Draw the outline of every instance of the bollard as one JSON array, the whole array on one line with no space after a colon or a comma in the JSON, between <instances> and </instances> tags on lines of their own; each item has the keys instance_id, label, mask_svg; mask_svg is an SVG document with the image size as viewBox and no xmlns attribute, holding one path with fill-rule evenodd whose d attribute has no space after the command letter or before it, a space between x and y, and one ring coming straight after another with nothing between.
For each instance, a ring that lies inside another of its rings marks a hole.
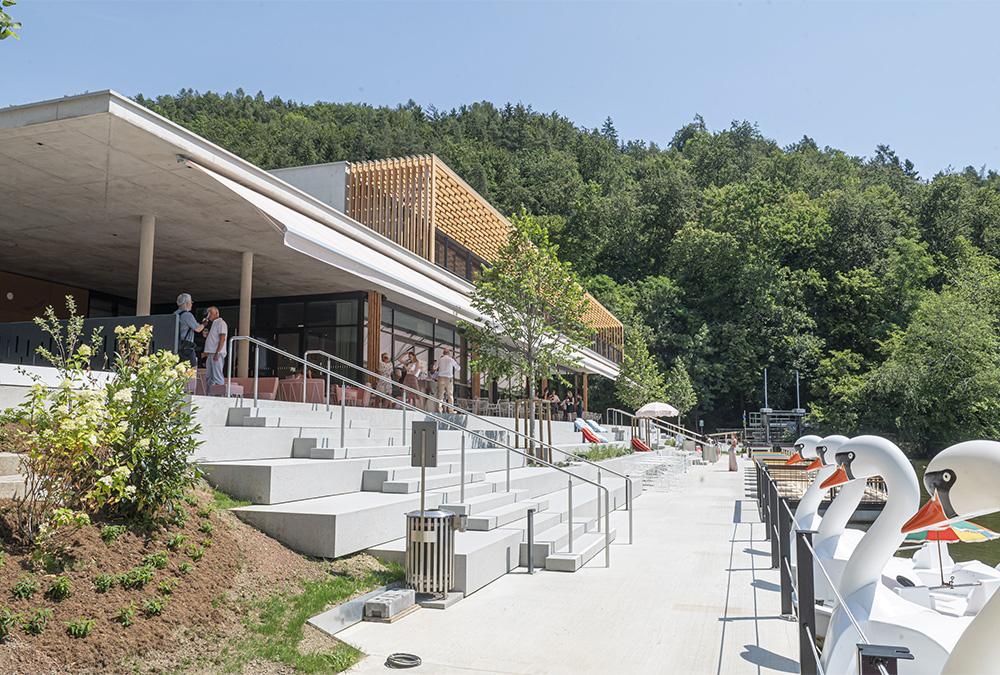
<instances>
[{"instance_id":1,"label":"bollard","mask_svg":"<svg viewBox=\"0 0 1000 675\"><path fill-rule=\"evenodd\" d=\"M527 512L527 565L529 574L534 574L533 554L534 532L534 522L535 508L529 508Z\"/></svg>"},{"instance_id":2,"label":"bollard","mask_svg":"<svg viewBox=\"0 0 1000 675\"><path fill-rule=\"evenodd\" d=\"M810 548L815 530L796 530L797 586L797 610L799 634L799 662L801 675L817 675L818 671L814 653L816 629L814 579L814 567Z\"/></svg>"}]
</instances>

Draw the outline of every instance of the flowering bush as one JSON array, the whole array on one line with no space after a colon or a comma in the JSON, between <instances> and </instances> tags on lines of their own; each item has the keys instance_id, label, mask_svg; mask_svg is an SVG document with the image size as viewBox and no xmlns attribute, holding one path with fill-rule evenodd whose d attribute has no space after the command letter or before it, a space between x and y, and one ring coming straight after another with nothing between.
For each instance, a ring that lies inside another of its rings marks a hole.
<instances>
[{"instance_id":1,"label":"flowering bush","mask_svg":"<svg viewBox=\"0 0 1000 675\"><path fill-rule=\"evenodd\" d=\"M102 386L90 370L96 332L90 344L81 343L82 319L74 315L75 306L67 297L67 306L72 316L64 328L50 308L37 323L53 337L55 349L51 352L40 348L39 353L58 368L61 384L49 389L36 380L24 404L5 412L1 421L6 423L0 444L24 451L25 493L15 500L15 535L24 543L44 543L88 522L88 514L153 518L180 498L198 476L187 460L197 446L197 429L186 396L186 384L191 375L189 367L168 351L148 354L152 331L150 327L117 327L118 350L113 367L113 376Z\"/></svg>"}]
</instances>

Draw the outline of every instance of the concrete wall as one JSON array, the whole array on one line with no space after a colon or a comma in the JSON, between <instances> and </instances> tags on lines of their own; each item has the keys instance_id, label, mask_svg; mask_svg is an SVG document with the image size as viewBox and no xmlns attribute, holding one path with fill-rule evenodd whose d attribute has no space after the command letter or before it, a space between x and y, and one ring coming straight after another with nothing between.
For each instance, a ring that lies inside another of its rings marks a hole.
<instances>
[{"instance_id":1,"label":"concrete wall","mask_svg":"<svg viewBox=\"0 0 1000 675\"><path fill-rule=\"evenodd\" d=\"M346 214L346 180L347 162L341 162L270 170L270 173L324 202L341 212Z\"/></svg>"}]
</instances>

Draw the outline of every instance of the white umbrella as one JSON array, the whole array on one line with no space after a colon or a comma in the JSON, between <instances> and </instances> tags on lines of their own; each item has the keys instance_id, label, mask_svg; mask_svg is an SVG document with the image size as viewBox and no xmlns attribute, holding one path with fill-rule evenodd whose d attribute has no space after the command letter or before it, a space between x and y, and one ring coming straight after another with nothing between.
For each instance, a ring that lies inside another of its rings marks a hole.
<instances>
[{"instance_id":1,"label":"white umbrella","mask_svg":"<svg viewBox=\"0 0 1000 675\"><path fill-rule=\"evenodd\" d=\"M675 417L679 415L679 411L671 405L663 402L652 402L643 406L636 411L635 416L639 418Z\"/></svg>"}]
</instances>

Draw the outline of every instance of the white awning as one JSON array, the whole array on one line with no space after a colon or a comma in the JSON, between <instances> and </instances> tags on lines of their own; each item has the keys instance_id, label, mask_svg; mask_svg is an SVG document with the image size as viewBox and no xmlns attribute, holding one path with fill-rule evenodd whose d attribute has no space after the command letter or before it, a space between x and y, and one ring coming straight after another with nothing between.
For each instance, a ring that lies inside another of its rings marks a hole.
<instances>
[{"instance_id":1,"label":"white awning","mask_svg":"<svg viewBox=\"0 0 1000 675\"><path fill-rule=\"evenodd\" d=\"M283 233L285 246L355 275L378 290L394 295L402 296L434 315L444 315L454 321L458 319L472 320L476 318L468 297L337 231L266 196L189 160L189 166L205 173L261 211Z\"/></svg>"}]
</instances>

